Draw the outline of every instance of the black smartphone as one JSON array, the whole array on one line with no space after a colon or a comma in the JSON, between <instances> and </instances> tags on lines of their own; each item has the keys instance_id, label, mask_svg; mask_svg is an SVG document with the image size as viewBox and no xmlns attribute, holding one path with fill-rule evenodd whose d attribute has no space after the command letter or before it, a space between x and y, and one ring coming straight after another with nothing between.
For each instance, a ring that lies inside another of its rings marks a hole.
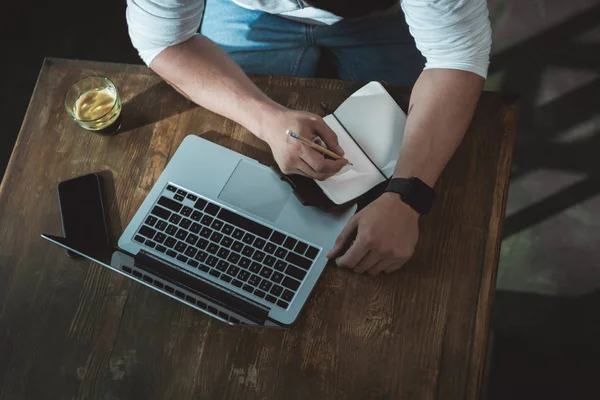
<instances>
[{"instance_id":1,"label":"black smartphone","mask_svg":"<svg viewBox=\"0 0 600 400\"><path fill-rule=\"evenodd\" d=\"M64 236L68 238L73 238L86 247L97 248L105 248L109 243L108 234L104 209L101 186L101 177L97 174L91 174L60 182L58 186L58 192L63 231ZM77 255L67 250L67 254L71 257L76 257Z\"/></svg>"}]
</instances>

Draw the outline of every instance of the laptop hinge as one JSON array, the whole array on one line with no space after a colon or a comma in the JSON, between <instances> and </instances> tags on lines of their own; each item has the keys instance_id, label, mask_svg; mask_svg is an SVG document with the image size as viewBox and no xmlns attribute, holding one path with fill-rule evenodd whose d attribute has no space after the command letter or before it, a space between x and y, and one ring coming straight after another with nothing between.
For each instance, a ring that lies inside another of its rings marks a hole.
<instances>
[{"instance_id":1,"label":"laptop hinge","mask_svg":"<svg viewBox=\"0 0 600 400\"><path fill-rule=\"evenodd\" d=\"M218 304L227 309L233 312L241 315L258 324L263 325L268 318L268 310L253 304L235 294L228 292L176 265L171 263L167 264L144 252L140 252L134 257L135 261L135 266L150 273L154 274L166 281L171 282L174 286L179 286L199 296Z\"/></svg>"}]
</instances>

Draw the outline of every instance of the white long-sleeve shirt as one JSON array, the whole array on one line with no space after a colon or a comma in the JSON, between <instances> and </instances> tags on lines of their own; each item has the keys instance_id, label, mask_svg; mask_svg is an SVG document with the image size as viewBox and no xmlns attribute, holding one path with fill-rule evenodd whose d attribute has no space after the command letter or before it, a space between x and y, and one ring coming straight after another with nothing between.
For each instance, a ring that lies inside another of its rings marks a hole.
<instances>
[{"instance_id":1,"label":"white long-sleeve shirt","mask_svg":"<svg viewBox=\"0 0 600 400\"><path fill-rule=\"evenodd\" d=\"M442 68L470 71L486 79L491 45L491 31L486 0L399 0L411 33L415 40L417 47L426 59L425 69ZM131 40L144 62L149 65L158 54L168 47L184 42L197 33L201 22L204 0L127 0L127 18ZM246 8L258 10L314 24L332 24L342 19L329 12L312 7L299 7L296 0L235 0L236 4Z\"/></svg>"}]
</instances>

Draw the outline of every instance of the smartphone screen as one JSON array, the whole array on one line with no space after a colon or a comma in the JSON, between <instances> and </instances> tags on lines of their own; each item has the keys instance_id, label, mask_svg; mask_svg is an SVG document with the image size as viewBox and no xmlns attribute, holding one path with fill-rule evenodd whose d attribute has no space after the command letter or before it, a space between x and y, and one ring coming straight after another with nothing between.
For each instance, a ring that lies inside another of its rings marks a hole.
<instances>
[{"instance_id":1,"label":"smartphone screen","mask_svg":"<svg viewBox=\"0 0 600 400\"><path fill-rule=\"evenodd\" d=\"M102 197L100 176L96 174L91 174L61 182L58 186L59 201L62 220L63 230L65 237L76 240L84 247L95 248L105 248L108 244L108 235L107 231ZM68 251L68 255L72 257L76 255Z\"/></svg>"}]
</instances>

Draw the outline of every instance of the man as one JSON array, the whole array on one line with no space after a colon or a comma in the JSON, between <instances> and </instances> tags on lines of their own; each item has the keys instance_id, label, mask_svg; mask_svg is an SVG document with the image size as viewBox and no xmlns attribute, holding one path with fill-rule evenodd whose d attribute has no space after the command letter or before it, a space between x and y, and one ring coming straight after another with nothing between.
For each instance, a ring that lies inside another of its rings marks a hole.
<instances>
[{"instance_id":1,"label":"man","mask_svg":"<svg viewBox=\"0 0 600 400\"><path fill-rule=\"evenodd\" d=\"M319 116L287 109L271 100L252 83L245 73L272 74L310 77L314 75L321 51L325 49L333 53L339 78L359 81L384 80L392 84L413 85L404 139L394 177L419 179L431 188L459 144L470 122L487 73L491 40L491 33L486 0L205 0L155 0L128 0L127 17L131 39L144 61L168 82L193 101L242 125L268 143L281 170L288 174L299 174L323 180L338 172L347 161L325 159L317 152L288 137L285 133L288 128L310 139L318 135L333 151L343 154L336 137ZM387 192L354 216L339 236L328 257L335 259L337 265L372 274L396 271L411 257L418 239L418 213L395 193ZM424 70L421 54L427 59Z\"/></svg>"}]
</instances>

